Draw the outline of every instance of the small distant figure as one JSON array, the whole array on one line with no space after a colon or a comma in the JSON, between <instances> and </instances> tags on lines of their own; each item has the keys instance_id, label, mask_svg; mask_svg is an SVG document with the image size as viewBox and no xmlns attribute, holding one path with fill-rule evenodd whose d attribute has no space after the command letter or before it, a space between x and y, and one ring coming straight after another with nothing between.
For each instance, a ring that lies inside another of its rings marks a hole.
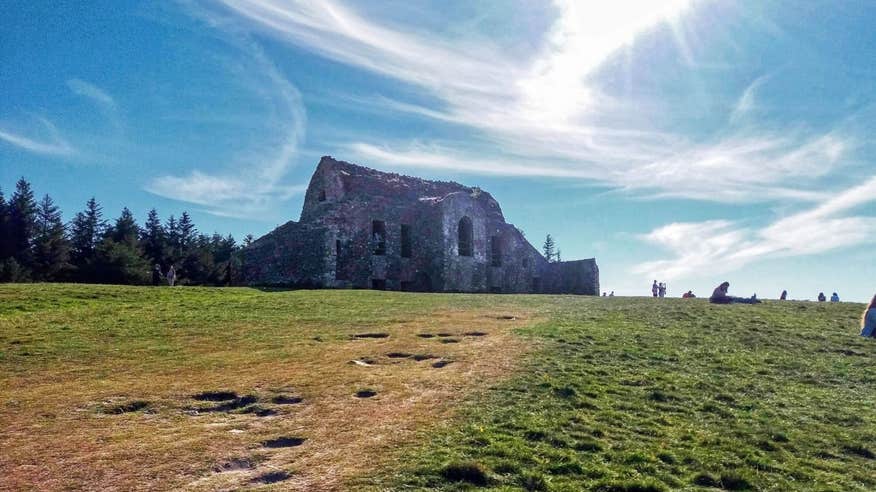
<instances>
[{"instance_id":1,"label":"small distant figure","mask_svg":"<svg viewBox=\"0 0 876 492\"><path fill-rule=\"evenodd\" d=\"M835 292L831 295L830 300L831 303L836 303L840 302L840 299L837 293Z\"/></svg>"},{"instance_id":2,"label":"small distant figure","mask_svg":"<svg viewBox=\"0 0 876 492\"><path fill-rule=\"evenodd\" d=\"M224 284L227 286L231 286L233 281L232 274L232 266L231 261L227 261L226 268L224 280Z\"/></svg>"},{"instance_id":3,"label":"small distant figure","mask_svg":"<svg viewBox=\"0 0 876 492\"><path fill-rule=\"evenodd\" d=\"M693 290L690 290L688 291L682 295L682 298L696 298L695 294L691 291Z\"/></svg>"},{"instance_id":4,"label":"small distant figure","mask_svg":"<svg viewBox=\"0 0 876 492\"><path fill-rule=\"evenodd\" d=\"M818 302L825 302L827 298L823 292L820 292L818 296Z\"/></svg>"},{"instance_id":5,"label":"small distant figure","mask_svg":"<svg viewBox=\"0 0 876 492\"><path fill-rule=\"evenodd\" d=\"M602 297L607 297L607 293L605 292L603 292L602 295Z\"/></svg>"},{"instance_id":6,"label":"small distant figure","mask_svg":"<svg viewBox=\"0 0 876 492\"><path fill-rule=\"evenodd\" d=\"M780 296L780 300L787 300L787 290L783 290Z\"/></svg>"},{"instance_id":7,"label":"small distant figure","mask_svg":"<svg viewBox=\"0 0 876 492\"><path fill-rule=\"evenodd\" d=\"M175 270L174 265L171 265L168 270L166 276L167 281L170 287L173 287L175 283L176 279L176 274Z\"/></svg>"},{"instance_id":8,"label":"small distant figure","mask_svg":"<svg viewBox=\"0 0 876 492\"><path fill-rule=\"evenodd\" d=\"M658 297L659 287L658 283L655 279L654 281L651 288L651 289L653 297Z\"/></svg>"},{"instance_id":9,"label":"small distant figure","mask_svg":"<svg viewBox=\"0 0 876 492\"><path fill-rule=\"evenodd\" d=\"M152 273L152 286L158 286L161 282L163 276L160 265L156 263L154 266Z\"/></svg>"},{"instance_id":10,"label":"small distant figure","mask_svg":"<svg viewBox=\"0 0 876 492\"><path fill-rule=\"evenodd\" d=\"M866 337L876 337L876 296L875 294L862 316L862 327L861 336Z\"/></svg>"},{"instance_id":11,"label":"small distant figure","mask_svg":"<svg viewBox=\"0 0 876 492\"><path fill-rule=\"evenodd\" d=\"M757 298L756 292L755 294L754 292L750 299L754 301L759 302Z\"/></svg>"},{"instance_id":12,"label":"small distant figure","mask_svg":"<svg viewBox=\"0 0 876 492\"><path fill-rule=\"evenodd\" d=\"M660 299L665 297L667 288L665 283L660 283L658 286L658 291Z\"/></svg>"},{"instance_id":13,"label":"small distant figure","mask_svg":"<svg viewBox=\"0 0 876 492\"><path fill-rule=\"evenodd\" d=\"M613 297L615 296L614 291L612 291L609 293L609 297Z\"/></svg>"},{"instance_id":14,"label":"small distant figure","mask_svg":"<svg viewBox=\"0 0 876 492\"><path fill-rule=\"evenodd\" d=\"M754 295L750 298L744 298L729 296L728 292L730 284L725 281L715 288L712 295L709 300L711 303L718 304L728 304L735 303L752 304L761 303Z\"/></svg>"}]
</instances>

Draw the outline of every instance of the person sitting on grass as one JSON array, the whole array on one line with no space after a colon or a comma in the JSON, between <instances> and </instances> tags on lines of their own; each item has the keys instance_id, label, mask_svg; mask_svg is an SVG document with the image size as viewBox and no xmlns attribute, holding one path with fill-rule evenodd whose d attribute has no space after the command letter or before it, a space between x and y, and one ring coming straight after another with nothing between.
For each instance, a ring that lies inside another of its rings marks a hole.
<instances>
[{"instance_id":1,"label":"person sitting on grass","mask_svg":"<svg viewBox=\"0 0 876 492\"><path fill-rule=\"evenodd\" d=\"M761 303L755 296L751 298L732 297L728 295L729 283L725 281L715 288L712 295L709 299L711 303L718 304L724 304L739 303L750 304Z\"/></svg>"},{"instance_id":2,"label":"person sitting on grass","mask_svg":"<svg viewBox=\"0 0 876 492\"><path fill-rule=\"evenodd\" d=\"M817 299L818 299L818 302L824 302L826 301L826 297L824 293L822 292L820 292Z\"/></svg>"},{"instance_id":3,"label":"person sitting on grass","mask_svg":"<svg viewBox=\"0 0 876 492\"><path fill-rule=\"evenodd\" d=\"M861 336L868 337L876 337L876 294L867 307L862 317L862 327Z\"/></svg>"},{"instance_id":4,"label":"person sitting on grass","mask_svg":"<svg viewBox=\"0 0 876 492\"><path fill-rule=\"evenodd\" d=\"M689 291L683 294L682 297L683 298L696 298L696 297L692 292L692 290L689 290Z\"/></svg>"},{"instance_id":5,"label":"person sitting on grass","mask_svg":"<svg viewBox=\"0 0 876 492\"><path fill-rule=\"evenodd\" d=\"M841 300L840 299L837 293L835 291L830 298L830 302L833 303L837 303Z\"/></svg>"}]
</instances>

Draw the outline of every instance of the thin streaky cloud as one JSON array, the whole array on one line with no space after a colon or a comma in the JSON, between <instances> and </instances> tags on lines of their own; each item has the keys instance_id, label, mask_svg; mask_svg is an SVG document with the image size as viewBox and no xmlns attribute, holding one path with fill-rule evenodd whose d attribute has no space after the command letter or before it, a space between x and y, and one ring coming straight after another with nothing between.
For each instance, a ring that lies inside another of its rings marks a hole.
<instances>
[{"instance_id":1,"label":"thin streaky cloud","mask_svg":"<svg viewBox=\"0 0 876 492\"><path fill-rule=\"evenodd\" d=\"M755 79L752 83L748 85L739 98L730 115L729 120L731 124L737 123L756 109L756 91L769 79L770 75L764 75Z\"/></svg>"},{"instance_id":2,"label":"thin streaky cloud","mask_svg":"<svg viewBox=\"0 0 876 492\"><path fill-rule=\"evenodd\" d=\"M534 57L522 60L489 43L472 44L466 38L450 39L436 33L381 23L367 18L342 1L221 0L222 4L254 29L336 61L402 81L420 88L438 103L422 106L379 96L370 103L384 108L475 129L488 144L460 163L453 160L462 152L448 154L442 142L391 143L380 137L370 142L359 139L350 145L359 155L388 159L374 164L400 164L486 174L566 176L595 181L630 190L648 190L658 196L673 196L729 202L760 201L814 197L815 180L840 168L852 147L849 137L838 129L822 135L764 127L752 122L700 140L655 130L647 117L604 94L590 76L610 57L634 41L635 36L664 21L673 25L687 8L688 2L636 2L632 0L607 5L555 0L557 16ZM743 115L755 108L755 92L769 77L763 75L749 85L729 118L744 123ZM507 154L518 155L527 168L525 172L513 160L501 165ZM596 124L603 118L620 122L613 126ZM437 152L432 158L426 155L430 148Z\"/></svg>"},{"instance_id":3,"label":"thin streaky cloud","mask_svg":"<svg viewBox=\"0 0 876 492\"><path fill-rule=\"evenodd\" d=\"M695 223L673 223L657 228L639 239L672 252L676 255L670 259L645 262L634 266L631 272L645 276L672 280L729 272L749 264L770 259L812 255L860 245L876 243L876 216L848 215L848 212L862 205L876 202L876 175L861 184L842 190L807 210L781 218L761 228L741 227L736 221L714 220Z\"/></svg>"},{"instance_id":4,"label":"thin streaky cloud","mask_svg":"<svg viewBox=\"0 0 876 492\"><path fill-rule=\"evenodd\" d=\"M116 104L115 99L106 91L91 83L77 78L73 78L66 81L68 87L73 93L91 100L99 105L109 109L116 109Z\"/></svg>"},{"instance_id":5,"label":"thin streaky cloud","mask_svg":"<svg viewBox=\"0 0 876 492\"><path fill-rule=\"evenodd\" d=\"M55 125L47 119L42 117L36 118L44 129L48 134L48 139L38 139L38 137L27 136L7 129L0 128L0 140L17 148L34 153L49 156L70 156L76 154L77 150L63 138Z\"/></svg>"},{"instance_id":6,"label":"thin streaky cloud","mask_svg":"<svg viewBox=\"0 0 876 492\"><path fill-rule=\"evenodd\" d=\"M264 218L266 212L277 208L277 204L303 192L306 185L285 183L288 172L293 165L306 132L306 114L299 90L286 79L260 47L223 20L202 12L196 12L205 22L224 33L227 39L240 53L236 66L230 67L232 73L247 74L244 83L252 93L260 97L270 110L267 119L276 133L262 136L263 141L231 159L226 171L210 172L195 169L184 175L165 175L152 178L144 188L151 193L168 198L202 206L206 212L217 216L243 218Z\"/></svg>"}]
</instances>

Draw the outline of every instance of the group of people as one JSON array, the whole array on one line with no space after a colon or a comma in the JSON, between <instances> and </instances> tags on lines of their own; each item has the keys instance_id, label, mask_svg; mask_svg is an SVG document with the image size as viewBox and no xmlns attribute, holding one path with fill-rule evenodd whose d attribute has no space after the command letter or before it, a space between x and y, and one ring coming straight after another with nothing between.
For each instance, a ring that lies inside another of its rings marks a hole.
<instances>
[{"instance_id":1,"label":"group of people","mask_svg":"<svg viewBox=\"0 0 876 492\"><path fill-rule=\"evenodd\" d=\"M158 286L162 282L162 278L166 280L169 286L173 287L176 281L176 277L177 277L174 265L170 265L166 273L162 273L160 264L155 264L152 273L152 282L153 286Z\"/></svg>"},{"instance_id":2,"label":"group of people","mask_svg":"<svg viewBox=\"0 0 876 492\"><path fill-rule=\"evenodd\" d=\"M834 292L831 296L829 301L833 303L840 302L840 298L836 292ZM817 298L819 302L825 302L828 300L823 292L820 292Z\"/></svg>"},{"instance_id":3,"label":"group of people","mask_svg":"<svg viewBox=\"0 0 876 492\"><path fill-rule=\"evenodd\" d=\"M654 280L651 289L653 297L664 298L666 294L667 290L666 284L662 282L658 283L657 280Z\"/></svg>"},{"instance_id":4,"label":"group of people","mask_svg":"<svg viewBox=\"0 0 876 492\"><path fill-rule=\"evenodd\" d=\"M608 293L604 292L602 293L602 297L614 297L614 291L611 291L611 292L607 294Z\"/></svg>"}]
</instances>

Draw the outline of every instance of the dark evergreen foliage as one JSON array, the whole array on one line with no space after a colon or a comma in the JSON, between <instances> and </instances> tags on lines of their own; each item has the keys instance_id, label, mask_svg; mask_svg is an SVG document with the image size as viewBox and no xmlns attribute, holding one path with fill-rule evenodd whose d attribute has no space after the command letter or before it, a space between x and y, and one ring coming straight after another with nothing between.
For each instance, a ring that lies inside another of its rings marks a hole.
<instances>
[{"instance_id":1,"label":"dark evergreen foliage","mask_svg":"<svg viewBox=\"0 0 876 492\"><path fill-rule=\"evenodd\" d=\"M64 280L72 268L69 262L70 246L60 211L49 195L45 195L38 205L36 217L36 232L33 242L34 265L33 270L33 280L40 281L51 281Z\"/></svg>"},{"instance_id":2,"label":"dark evergreen foliage","mask_svg":"<svg viewBox=\"0 0 876 492\"><path fill-rule=\"evenodd\" d=\"M157 264L162 277L171 265L175 266L178 284L203 285L234 285L239 282L242 261L241 248L232 236L200 234L189 213L184 211L178 220L172 214L164 226L155 208L150 210L143 228L139 227L132 213L126 206L110 227L103 218L103 211L95 198L91 198L83 211L77 213L69 225L65 226L59 209L48 194L37 204L29 183L22 178L17 184L15 193L8 201L0 189L0 282L59 281L124 284L145 284L149 282ZM253 241L250 234L245 243Z\"/></svg>"}]
</instances>

